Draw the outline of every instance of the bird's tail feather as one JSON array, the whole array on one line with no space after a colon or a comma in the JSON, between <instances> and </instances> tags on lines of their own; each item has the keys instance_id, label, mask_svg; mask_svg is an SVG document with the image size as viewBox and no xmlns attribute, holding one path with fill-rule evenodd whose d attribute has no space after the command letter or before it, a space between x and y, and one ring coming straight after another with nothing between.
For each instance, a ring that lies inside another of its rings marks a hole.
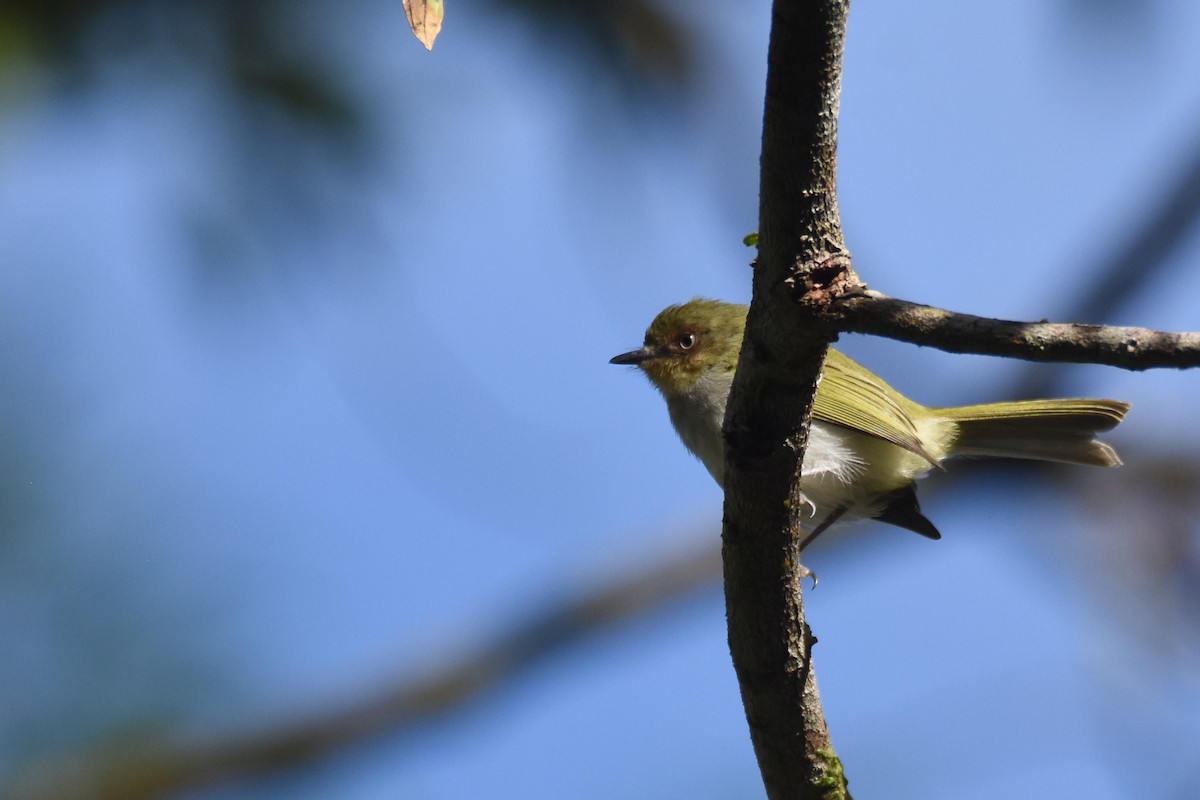
<instances>
[{"instance_id":1,"label":"bird's tail feather","mask_svg":"<svg viewBox=\"0 0 1200 800\"><path fill-rule=\"evenodd\" d=\"M939 413L958 423L958 433L952 448L952 455L1021 458L1111 467L1120 465L1121 461L1114 448L1094 438L1097 433L1109 430L1121 422L1130 406L1120 401L1093 399L1046 399L938 409Z\"/></svg>"}]
</instances>

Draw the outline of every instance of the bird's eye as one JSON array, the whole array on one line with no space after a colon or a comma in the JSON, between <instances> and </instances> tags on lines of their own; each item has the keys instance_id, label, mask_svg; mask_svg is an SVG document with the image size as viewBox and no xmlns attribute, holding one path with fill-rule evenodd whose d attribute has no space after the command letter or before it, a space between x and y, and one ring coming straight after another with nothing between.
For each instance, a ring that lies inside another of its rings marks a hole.
<instances>
[{"instance_id":1,"label":"bird's eye","mask_svg":"<svg viewBox=\"0 0 1200 800\"><path fill-rule=\"evenodd\" d=\"M695 346L696 338L694 334L690 333L685 333L678 338L678 346L683 350L690 350Z\"/></svg>"}]
</instances>

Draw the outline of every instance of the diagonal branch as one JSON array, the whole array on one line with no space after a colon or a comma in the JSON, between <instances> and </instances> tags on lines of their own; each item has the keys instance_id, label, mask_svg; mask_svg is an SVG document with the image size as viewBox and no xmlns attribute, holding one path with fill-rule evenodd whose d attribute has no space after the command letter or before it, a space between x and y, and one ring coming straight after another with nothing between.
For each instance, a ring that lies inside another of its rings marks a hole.
<instances>
[{"instance_id":1,"label":"diagonal branch","mask_svg":"<svg viewBox=\"0 0 1200 800\"><path fill-rule=\"evenodd\" d=\"M1189 150L1163 162L1172 164L1171 175L1162 175L1157 196L1141 205L1142 218L1131 220L1134 226L1126 238L1111 246L1090 280L1086 293L1076 307L1067 310L1069 318L1100 322L1110 319L1129 298L1151 283L1150 278L1155 271L1161 271L1195 228L1200 214L1200 127L1193 124L1192 134L1182 140L1189 143Z\"/></svg>"},{"instance_id":2,"label":"diagonal branch","mask_svg":"<svg viewBox=\"0 0 1200 800\"><path fill-rule=\"evenodd\" d=\"M1200 144L1200 126L1193 124L1187 151L1161 161L1175 166L1166 180L1157 182L1159 193L1144 205L1148 208L1122 238L1107 244L1098 265L1088 273L1088 280L1062 314L1064 318L1099 323L1112 321L1122 308L1126 308L1162 282L1170 267L1178 266L1172 259L1200 220ZM1055 385L1066 372L1060 371L1030 370L1012 396L1023 397L1049 396L1056 393ZM1089 240L1101 240L1103 236L1092 236Z\"/></svg>"},{"instance_id":3,"label":"diagonal branch","mask_svg":"<svg viewBox=\"0 0 1200 800\"><path fill-rule=\"evenodd\" d=\"M716 551L707 541L694 550L678 554L562 600L491 641L431 672L426 678L382 687L342 706L310 713L289 723L197 741L159 741L108 753L80 754L44 761L22 775L0 784L0 800L147 800L218 783L285 771L328 758L383 735L404 734L420 728L498 690L548 657L567 647L711 588L719 571Z\"/></svg>"}]
</instances>

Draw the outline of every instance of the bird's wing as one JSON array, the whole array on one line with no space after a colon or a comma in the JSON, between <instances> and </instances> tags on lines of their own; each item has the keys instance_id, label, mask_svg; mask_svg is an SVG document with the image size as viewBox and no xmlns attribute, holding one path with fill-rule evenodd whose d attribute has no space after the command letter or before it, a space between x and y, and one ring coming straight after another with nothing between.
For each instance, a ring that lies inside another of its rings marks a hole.
<instances>
[{"instance_id":1,"label":"bird's wing","mask_svg":"<svg viewBox=\"0 0 1200 800\"><path fill-rule=\"evenodd\" d=\"M912 417L906 409L912 404L878 377L831 347L827 354L823 375L816 395L813 413L814 418L855 430L883 439L912 452L940 467L940 461L923 446Z\"/></svg>"}]
</instances>

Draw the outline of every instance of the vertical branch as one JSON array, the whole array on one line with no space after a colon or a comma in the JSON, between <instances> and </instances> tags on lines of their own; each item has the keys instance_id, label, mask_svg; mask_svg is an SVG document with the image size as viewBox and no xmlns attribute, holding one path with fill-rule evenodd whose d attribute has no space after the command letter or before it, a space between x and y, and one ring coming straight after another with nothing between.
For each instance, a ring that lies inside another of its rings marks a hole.
<instances>
[{"instance_id":1,"label":"vertical branch","mask_svg":"<svg viewBox=\"0 0 1200 800\"><path fill-rule=\"evenodd\" d=\"M818 323L816 305L854 280L843 241L836 194L836 139L842 56L848 0L775 0L769 49L761 167L759 252L746 334L725 422L727 462L723 554L730 648L759 765L769 798L838 798L850 796L825 723L810 658L815 640L805 621L800 582L805 573L799 559L800 523L805 507L797 484L816 382L833 329ZM791 296L800 294L800 314Z\"/></svg>"}]
</instances>

